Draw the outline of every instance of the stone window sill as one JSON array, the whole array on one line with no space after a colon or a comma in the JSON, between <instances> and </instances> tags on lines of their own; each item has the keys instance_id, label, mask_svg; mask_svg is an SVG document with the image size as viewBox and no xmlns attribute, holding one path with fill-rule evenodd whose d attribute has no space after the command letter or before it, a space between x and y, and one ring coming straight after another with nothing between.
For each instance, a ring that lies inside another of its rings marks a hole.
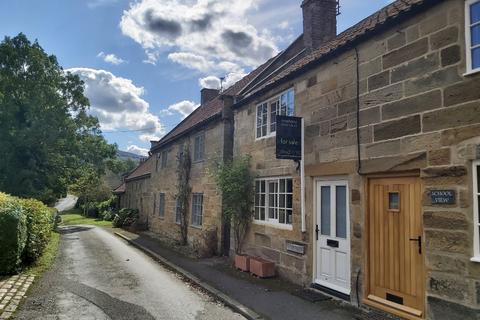
<instances>
[{"instance_id":1,"label":"stone window sill","mask_svg":"<svg viewBox=\"0 0 480 320\"><path fill-rule=\"evenodd\" d=\"M480 263L480 256L476 257L472 257L470 260L470 261Z\"/></svg>"},{"instance_id":2,"label":"stone window sill","mask_svg":"<svg viewBox=\"0 0 480 320\"><path fill-rule=\"evenodd\" d=\"M194 225L190 225L191 228L202 230L202 226L200 225L201 226Z\"/></svg>"},{"instance_id":3,"label":"stone window sill","mask_svg":"<svg viewBox=\"0 0 480 320\"><path fill-rule=\"evenodd\" d=\"M263 221L254 220L253 223L253 224L257 225L261 225L278 229L287 230L293 231L293 226L291 225L276 223L267 222Z\"/></svg>"},{"instance_id":4,"label":"stone window sill","mask_svg":"<svg viewBox=\"0 0 480 320\"><path fill-rule=\"evenodd\" d=\"M476 69L467 71L467 72L462 75L465 77L472 76L477 74L480 73L480 68L478 68Z\"/></svg>"}]
</instances>

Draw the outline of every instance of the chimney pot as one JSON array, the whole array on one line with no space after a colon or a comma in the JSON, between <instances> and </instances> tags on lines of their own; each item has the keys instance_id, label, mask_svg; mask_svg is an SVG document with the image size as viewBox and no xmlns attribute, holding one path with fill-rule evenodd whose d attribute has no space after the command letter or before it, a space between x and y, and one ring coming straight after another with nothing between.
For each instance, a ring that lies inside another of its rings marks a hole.
<instances>
[{"instance_id":1,"label":"chimney pot","mask_svg":"<svg viewBox=\"0 0 480 320\"><path fill-rule=\"evenodd\" d=\"M305 47L310 51L317 49L323 44L335 38L337 34L337 0L303 0L302 4L304 31L303 36Z\"/></svg>"},{"instance_id":2,"label":"chimney pot","mask_svg":"<svg viewBox=\"0 0 480 320\"><path fill-rule=\"evenodd\" d=\"M218 96L220 92L218 89L213 89L203 88L201 91L201 105L202 105L212 100Z\"/></svg>"}]
</instances>

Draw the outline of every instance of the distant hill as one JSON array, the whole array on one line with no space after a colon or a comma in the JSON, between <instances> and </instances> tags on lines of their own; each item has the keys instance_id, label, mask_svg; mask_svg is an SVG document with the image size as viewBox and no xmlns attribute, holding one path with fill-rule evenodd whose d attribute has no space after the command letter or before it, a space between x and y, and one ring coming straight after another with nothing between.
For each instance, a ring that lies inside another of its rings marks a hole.
<instances>
[{"instance_id":1,"label":"distant hill","mask_svg":"<svg viewBox=\"0 0 480 320\"><path fill-rule=\"evenodd\" d=\"M108 170L103 178L106 184L109 188L114 189L120 185L122 181L122 179L121 175L116 174L112 172ZM118 158L125 161L126 160L130 159L134 161L134 162L138 164L143 157L139 155L132 153L118 150L117 153L117 158Z\"/></svg>"},{"instance_id":2,"label":"distant hill","mask_svg":"<svg viewBox=\"0 0 480 320\"><path fill-rule=\"evenodd\" d=\"M118 150L117 153L117 157L123 160L131 159L135 161L136 162L140 162L140 161L143 157L137 154L132 153L124 151Z\"/></svg>"}]
</instances>

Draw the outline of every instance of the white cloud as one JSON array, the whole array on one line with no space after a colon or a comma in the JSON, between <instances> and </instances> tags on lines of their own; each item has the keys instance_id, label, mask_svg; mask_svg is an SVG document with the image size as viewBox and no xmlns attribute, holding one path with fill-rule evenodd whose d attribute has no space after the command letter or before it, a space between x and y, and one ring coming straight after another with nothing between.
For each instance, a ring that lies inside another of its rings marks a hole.
<instances>
[{"instance_id":1,"label":"white cloud","mask_svg":"<svg viewBox=\"0 0 480 320\"><path fill-rule=\"evenodd\" d=\"M129 146L128 146L126 151L129 152L143 156L148 156L148 154L149 150L135 145L131 145Z\"/></svg>"},{"instance_id":2,"label":"white cloud","mask_svg":"<svg viewBox=\"0 0 480 320\"><path fill-rule=\"evenodd\" d=\"M143 47L148 57L145 62L154 63L159 56L161 52L170 51L168 58L187 67L205 73L220 74L227 71L231 72L235 69L257 66L278 52L275 42L269 35L258 32L256 28L247 22L247 13L256 7L260 0L141 0L132 4L128 10L124 11L120 24L123 34L133 39Z\"/></svg>"},{"instance_id":3,"label":"white cloud","mask_svg":"<svg viewBox=\"0 0 480 320\"><path fill-rule=\"evenodd\" d=\"M191 101L190 101L185 100L174 104L170 106L167 110L171 112L174 111L180 113L184 118L188 116L190 114L200 105L196 103Z\"/></svg>"},{"instance_id":4,"label":"white cloud","mask_svg":"<svg viewBox=\"0 0 480 320\"><path fill-rule=\"evenodd\" d=\"M279 22L278 28L283 29L281 30L285 30L289 28L290 26L290 24L288 20L286 20L282 21L280 24Z\"/></svg>"},{"instance_id":5,"label":"white cloud","mask_svg":"<svg viewBox=\"0 0 480 320\"><path fill-rule=\"evenodd\" d=\"M168 54L168 59L172 61L180 64L188 68L198 70L202 72L207 72L213 68L214 64L210 61L208 61L205 57L197 55L192 53L184 52L176 52Z\"/></svg>"},{"instance_id":6,"label":"white cloud","mask_svg":"<svg viewBox=\"0 0 480 320\"><path fill-rule=\"evenodd\" d=\"M102 59L106 62L115 65L119 65L126 62L126 61L118 57L114 54L107 54L103 52L101 52L96 56Z\"/></svg>"},{"instance_id":7,"label":"white cloud","mask_svg":"<svg viewBox=\"0 0 480 320\"><path fill-rule=\"evenodd\" d=\"M246 73L242 71L238 72L234 72L230 73L223 79L223 83L221 83L221 79L219 77L213 76L209 76L199 79L199 85L203 88L216 89L220 89L222 86L223 90L228 88L240 80L245 76L246 76Z\"/></svg>"},{"instance_id":8,"label":"white cloud","mask_svg":"<svg viewBox=\"0 0 480 320\"><path fill-rule=\"evenodd\" d=\"M142 98L145 92L144 88L136 86L131 80L116 76L108 71L86 68L73 68L65 71L78 75L85 82L85 95L89 98L91 106L89 112L93 115L98 117L103 130L138 130L142 135L159 136L164 135L164 128L160 121L159 117L151 113L150 114L149 103Z\"/></svg>"}]
</instances>

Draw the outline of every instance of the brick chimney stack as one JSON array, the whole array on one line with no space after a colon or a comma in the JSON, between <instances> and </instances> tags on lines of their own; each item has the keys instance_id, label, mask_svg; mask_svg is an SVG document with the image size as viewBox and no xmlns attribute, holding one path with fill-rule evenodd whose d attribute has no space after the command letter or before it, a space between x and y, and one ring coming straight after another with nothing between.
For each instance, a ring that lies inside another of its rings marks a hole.
<instances>
[{"instance_id":1,"label":"brick chimney stack","mask_svg":"<svg viewBox=\"0 0 480 320\"><path fill-rule=\"evenodd\" d=\"M309 51L317 49L324 43L336 37L337 33L337 0L303 0L302 4L304 31L303 35L305 47Z\"/></svg>"},{"instance_id":2,"label":"brick chimney stack","mask_svg":"<svg viewBox=\"0 0 480 320\"><path fill-rule=\"evenodd\" d=\"M203 88L201 91L201 105L203 105L208 102L212 100L218 96L220 92L218 89L213 89Z\"/></svg>"}]
</instances>

